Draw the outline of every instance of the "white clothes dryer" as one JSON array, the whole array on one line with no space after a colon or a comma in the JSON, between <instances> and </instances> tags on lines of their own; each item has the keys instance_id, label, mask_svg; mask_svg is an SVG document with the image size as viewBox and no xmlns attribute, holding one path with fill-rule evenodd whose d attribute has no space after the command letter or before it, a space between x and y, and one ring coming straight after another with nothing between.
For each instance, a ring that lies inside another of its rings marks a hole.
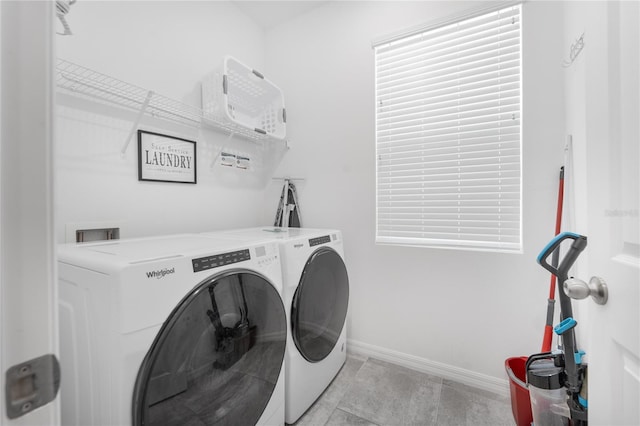
<instances>
[{"instance_id":1,"label":"white clothes dryer","mask_svg":"<svg viewBox=\"0 0 640 426\"><path fill-rule=\"evenodd\" d=\"M283 296L289 316L289 328L285 362L285 423L295 423L323 392L335 377L346 360L346 322L349 293L349 283L344 258L342 234L337 230L298 228L282 228L264 227L216 232L207 234L214 237L219 235L232 236L242 242L275 241L279 242L283 272Z\"/></svg>"},{"instance_id":2,"label":"white clothes dryer","mask_svg":"<svg viewBox=\"0 0 640 426\"><path fill-rule=\"evenodd\" d=\"M284 362L287 326L282 296L282 279L278 245L273 243L248 244L222 238L212 239L197 235L175 235L163 237L61 245L58 250L60 317L60 341L62 423L66 425L282 425L284 421Z\"/></svg>"}]
</instances>

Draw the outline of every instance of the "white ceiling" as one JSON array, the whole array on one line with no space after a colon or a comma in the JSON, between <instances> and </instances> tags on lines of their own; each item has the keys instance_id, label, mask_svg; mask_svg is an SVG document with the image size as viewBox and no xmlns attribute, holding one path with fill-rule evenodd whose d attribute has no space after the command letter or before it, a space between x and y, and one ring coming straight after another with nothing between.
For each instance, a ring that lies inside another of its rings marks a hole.
<instances>
[{"instance_id":1,"label":"white ceiling","mask_svg":"<svg viewBox=\"0 0 640 426\"><path fill-rule=\"evenodd\" d=\"M240 10L251 18L259 25L266 30L270 29L327 2L329 0L322 0L316 1L308 0L289 0L282 1L260 0L247 1L243 0L233 0L233 2Z\"/></svg>"}]
</instances>

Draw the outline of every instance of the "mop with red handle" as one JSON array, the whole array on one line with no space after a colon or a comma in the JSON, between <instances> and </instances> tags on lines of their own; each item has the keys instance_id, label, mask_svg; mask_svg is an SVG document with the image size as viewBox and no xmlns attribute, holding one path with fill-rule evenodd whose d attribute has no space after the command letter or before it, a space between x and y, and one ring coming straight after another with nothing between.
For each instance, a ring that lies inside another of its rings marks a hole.
<instances>
[{"instance_id":1,"label":"mop with red handle","mask_svg":"<svg viewBox=\"0 0 640 426\"><path fill-rule=\"evenodd\" d=\"M511 401L513 416L517 426L530 426L533 420L530 396L526 381L527 370L526 365L527 361L527 357L510 357L505 362L505 367L509 380ZM542 347L542 352L550 353L553 333L553 319L554 315L556 283L557 277L552 273L551 277L550 292L548 302L547 316ZM560 233L564 192L564 166L560 170L556 227L555 232L556 238ZM559 249L557 249L558 244L547 254L551 257L552 269L556 270L559 263Z\"/></svg>"},{"instance_id":2,"label":"mop with red handle","mask_svg":"<svg viewBox=\"0 0 640 426\"><path fill-rule=\"evenodd\" d=\"M555 302L556 282L556 276L551 273L549 296L547 308L547 314L542 346L541 352L550 352L552 343L553 331L553 323ZM557 208L555 232L555 236L560 234L562 218L564 193L564 167L561 167L559 177L559 182ZM559 257L559 250L555 250L552 256L552 265L557 268Z\"/></svg>"}]
</instances>

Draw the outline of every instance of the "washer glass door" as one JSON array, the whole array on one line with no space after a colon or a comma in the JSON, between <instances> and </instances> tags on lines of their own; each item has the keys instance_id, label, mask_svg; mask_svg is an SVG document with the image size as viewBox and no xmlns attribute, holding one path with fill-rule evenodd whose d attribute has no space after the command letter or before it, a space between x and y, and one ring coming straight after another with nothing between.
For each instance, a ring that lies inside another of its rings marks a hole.
<instances>
[{"instance_id":1,"label":"washer glass door","mask_svg":"<svg viewBox=\"0 0 640 426\"><path fill-rule=\"evenodd\" d=\"M233 270L214 276L197 285L177 306L165 322L142 363L135 385L133 400L133 425L210 425L214 424L243 425L256 424L270 400L282 368L286 341L286 317L281 297L271 283L264 277L250 271Z\"/></svg>"},{"instance_id":2,"label":"washer glass door","mask_svg":"<svg viewBox=\"0 0 640 426\"><path fill-rule=\"evenodd\" d=\"M349 292L349 285L346 267L340 255L334 250L328 247L322 247L314 252L307 261L293 299L291 312L292 332L295 345L304 358L311 362L317 362L327 357L334 347L342 331L345 321L347 312Z\"/></svg>"}]
</instances>

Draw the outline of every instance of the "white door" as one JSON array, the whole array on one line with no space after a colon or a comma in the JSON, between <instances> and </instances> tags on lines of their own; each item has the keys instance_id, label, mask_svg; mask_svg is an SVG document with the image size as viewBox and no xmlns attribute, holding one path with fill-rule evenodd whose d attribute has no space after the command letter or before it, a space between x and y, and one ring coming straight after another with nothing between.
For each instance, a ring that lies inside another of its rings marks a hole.
<instances>
[{"instance_id":1,"label":"white door","mask_svg":"<svg viewBox=\"0 0 640 426\"><path fill-rule=\"evenodd\" d=\"M46 371L52 366L50 354L57 354L57 325L52 188L53 184L52 144L53 138L53 112L54 16L55 1L0 1L0 38L1 44L0 67L0 284L0 393L0 425L48 425L59 424L59 410L57 401L40 406L47 398L42 396L52 391L51 375Z\"/></svg>"},{"instance_id":2,"label":"white door","mask_svg":"<svg viewBox=\"0 0 640 426\"><path fill-rule=\"evenodd\" d=\"M582 204L578 203L585 211L577 211L580 230L589 238L585 254L587 268L580 267L581 279L588 281L593 276L602 277L608 286L609 300L605 305L598 305L591 298L581 301L573 301L587 317L586 343L588 364L589 425L640 425L640 233L639 222L640 174L640 111L639 107L640 5L637 1L607 2L600 1L575 4L567 8L567 28L577 37L583 34L584 49L567 72L569 125L582 124L573 128L576 169L583 169L576 180L585 179L586 183L577 181L576 186L583 185L586 190Z\"/></svg>"}]
</instances>

